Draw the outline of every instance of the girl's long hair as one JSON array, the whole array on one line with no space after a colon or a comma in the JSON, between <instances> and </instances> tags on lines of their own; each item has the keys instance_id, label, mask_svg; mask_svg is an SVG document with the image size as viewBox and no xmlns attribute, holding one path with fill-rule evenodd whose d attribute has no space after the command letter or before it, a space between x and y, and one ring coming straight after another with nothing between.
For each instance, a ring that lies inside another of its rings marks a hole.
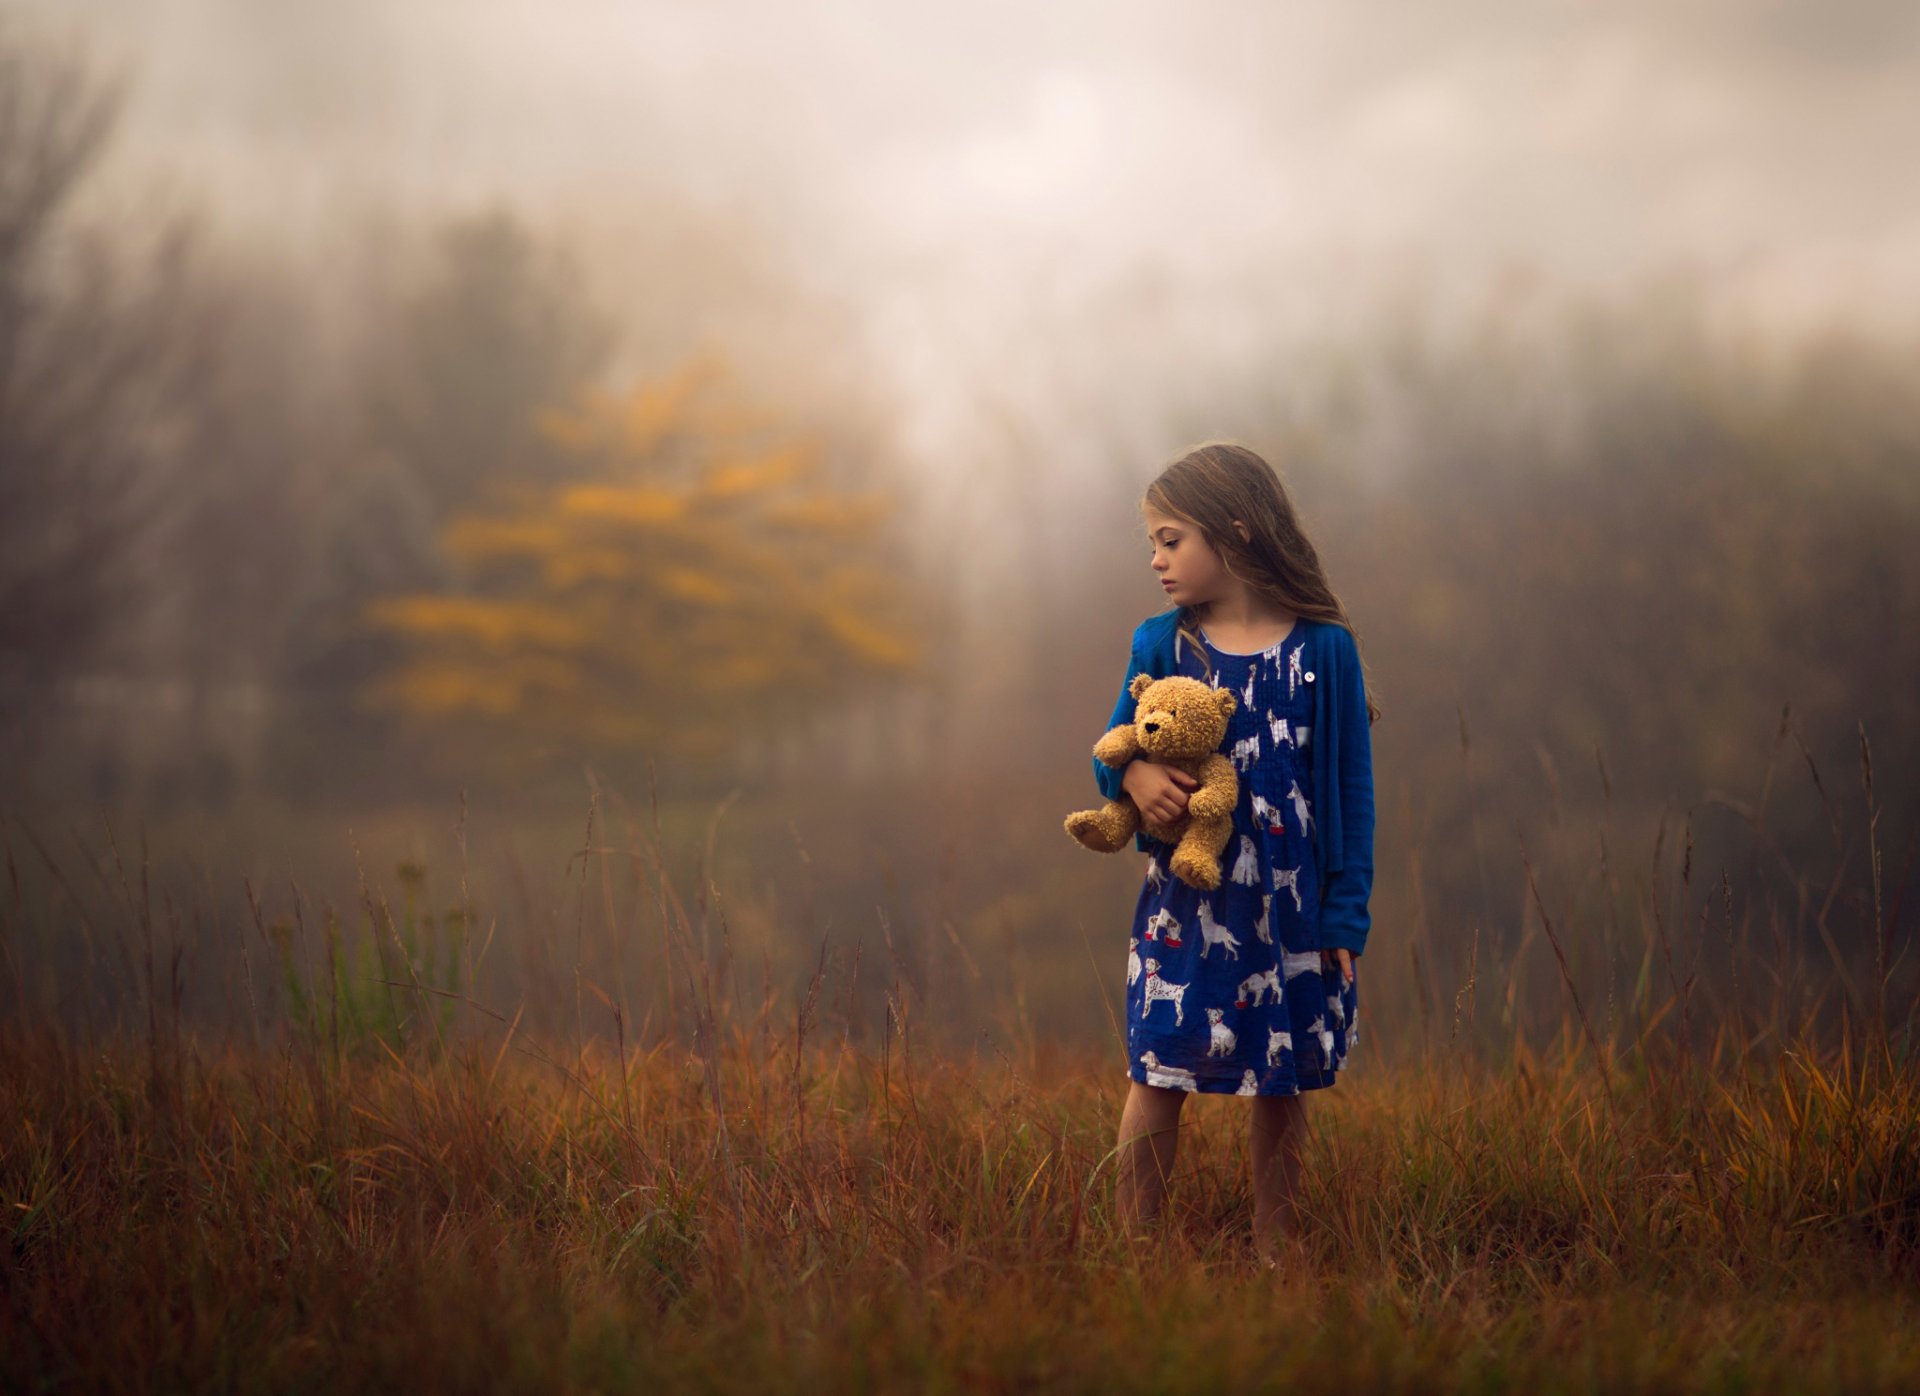
<instances>
[{"instance_id":1,"label":"girl's long hair","mask_svg":"<svg viewBox=\"0 0 1920 1396\"><path fill-rule=\"evenodd\" d=\"M1222 558L1226 572L1294 614L1343 626L1360 642L1343 605L1328 583L1316 550L1303 532L1292 504L1276 472L1260 455L1243 445L1228 441L1209 441L1193 447L1166 468L1147 486L1142 505L1186 521L1198 528ZM1198 633L1198 620L1191 608L1181 607L1179 632L1211 668ZM1361 658L1370 724L1381 715ZM1232 524L1237 518L1247 526L1251 537L1244 542Z\"/></svg>"}]
</instances>

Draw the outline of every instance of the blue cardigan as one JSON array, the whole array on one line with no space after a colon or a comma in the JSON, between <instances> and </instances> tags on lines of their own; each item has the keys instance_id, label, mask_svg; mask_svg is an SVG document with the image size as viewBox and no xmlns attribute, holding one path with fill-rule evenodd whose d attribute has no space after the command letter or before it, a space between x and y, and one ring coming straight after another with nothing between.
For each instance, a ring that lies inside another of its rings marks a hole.
<instances>
[{"instance_id":1,"label":"blue cardigan","mask_svg":"<svg viewBox=\"0 0 1920 1396\"><path fill-rule=\"evenodd\" d=\"M1363 952L1370 927L1369 901L1373 876L1374 801L1369 720L1362 673L1353 636L1343 625L1300 617L1299 626L1306 645L1303 667L1328 679L1314 685L1314 718L1310 743L1316 806L1313 843L1322 891L1320 913L1323 948L1344 947L1356 955ZM1177 671L1178 647L1186 643L1177 631L1180 612L1176 609L1152 615L1135 629L1127 672L1107 730L1133 721L1136 703L1127 686L1142 672L1159 679ZM1101 792L1110 800L1122 795L1122 772L1094 759L1093 767ZM1136 849L1147 850L1146 836L1136 834Z\"/></svg>"}]
</instances>

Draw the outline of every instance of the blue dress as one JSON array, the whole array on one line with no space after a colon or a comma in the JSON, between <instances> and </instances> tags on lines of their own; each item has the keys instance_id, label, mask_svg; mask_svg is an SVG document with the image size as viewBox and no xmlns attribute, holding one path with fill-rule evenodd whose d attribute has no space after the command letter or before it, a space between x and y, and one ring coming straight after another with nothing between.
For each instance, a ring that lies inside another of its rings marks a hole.
<instances>
[{"instance_id":1,"label":"blue dress","mask_svg":"<svg viewBox=\"0 0 1920 1396\"><path fill-rule=\"evenodd\" d=\"M1234 762L1240 785L1232 838L1221 855L1222 882L1212 893L1194 889L1167 872L1172 846L1148 836L1148 865L1133 920L1128 961L1127 1028L1130 1077L1145 1084L1194 1091L1248 1095L1288 1095L1332 1085L1357 1034L1358 959L1349 985L1330 954L1323 967L1318 915L1320 892L1312 846L1312 685L1320 677L1302 667L1305 640L1299 623L1285 639L1255 654L1236 654L1205 644L1211 675L1193 646L1182 641L1177 672L1233 690L1239 700L1221 748Z\"/></svg>"}]
</instances>

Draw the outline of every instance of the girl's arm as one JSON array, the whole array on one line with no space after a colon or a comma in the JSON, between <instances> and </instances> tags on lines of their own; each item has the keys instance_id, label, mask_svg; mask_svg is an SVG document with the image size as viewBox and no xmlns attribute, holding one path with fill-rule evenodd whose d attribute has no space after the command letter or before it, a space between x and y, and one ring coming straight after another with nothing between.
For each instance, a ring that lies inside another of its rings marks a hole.
<instances>
[{"instance_id":1,"label":"girl's arm","mask_svg":"<svg viewBox=\"0 0 1920 1396\"><path fill-rule=\"evenodd\" d=\"M1370 731L1363 675L1350 631L1339 627L1333 648L1335 691L1339 706L1338 749L1332 753L1339 784L1343 831L1342 866L1328 877L1321 910L1322 943L1325 949L1344 948L1356 956L1363 952L1370 928L1369 902L1373 878L1373 831L1375 806L1372 773Z\"/></svg>"}]
</instances>

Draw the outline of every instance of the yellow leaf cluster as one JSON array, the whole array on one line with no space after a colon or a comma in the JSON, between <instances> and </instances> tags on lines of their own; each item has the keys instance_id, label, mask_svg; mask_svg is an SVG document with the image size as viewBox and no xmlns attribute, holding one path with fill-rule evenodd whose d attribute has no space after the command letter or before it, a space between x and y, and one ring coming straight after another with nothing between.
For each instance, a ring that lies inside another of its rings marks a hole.
<instances>
[{"instance_id":1,"label":"yellow leaf cluster","mask_svg":"<svg viewBox=\"0 0 1920 1396\"><path fill-rule=\"evenodd\" d=\"M701 571L685 566L674 566L663 569L659 577L660 584L674 595L685 599L710 605L724 605L734 599L734 590L723 582Z\"/></svg>"},{"instance_id":2,"label":"yellow leaf cluster","mask_svg":"<svg viewBox=\"0 0 1920 1396\"><path fill-rule=\"evenodd\" d=\"M702 482L702 493L714 499L728 499L761 494L788 484L810 471L815 460L809 448L795 446L778 451L761 459L735 463L717 462L709 464Z\"/></svg>"},{"instance_id":3,"label":"yellow leaf cluster","mask_svg":"<svg viewBox=\"0 0 1920 1396\"><path fill-rule=\"evenodd\" d=\"M423 638L450 637L474 642L485 648L500 651L523 645L575 650L589 643L591 635L579 616L537 601L459 596L418 595L371 601L365 613L372 623Z\"/></svg>"},{"instance_id":4,"label":"yellow leaf cluster","mask_svg":"<svg viewBox=\"0 0 1920 1396\"><path fill-rule=\"evenodd\" d=\"M919 647L903 615L912 598L884 546L890 503L880 492L841 489L821 480L821 445L810 439L758 445L738 439L741 411L708 409L696 397L715 370L709 361L620 396L590 390L540 423L550 439L582 458L581 473L568 480L525 478L493 491L491 507L457 516L442 534L447 551L467 565L466 595L385 597L367 610L371 623L407 637L411 655L378 685L381 700L420 714L466 713L619 744L671 742L679 753L723 751L745 725L776 721L876 677L912 671Z\"/></svg>"},{"instance_id":5,"label":"yellow leaf cluster","mask_svg":"<svg viewBox=\"0 0 1920 1396\"><path fill-rule=\"evenodd\" d=\"M904 667L912 662L916 654L915 646L905 638L876 624L865 616L840 607L834 607L827 611L825 618L829 631L846 647L862 657L878 665Z\"/></svg>"},{"instance_id":6,"label":"yellow leaf cluster","mask_svg":"<svg viewBox=\"0 0 1920 1396\"><path fill-rule=\"evenodd\" d=\"M556 408L540 413L536 425L545 438L565 451L582 456L643 457L657 449L671 434L699 429L698 399L702 389L724 372L724 364L717 354L696 356L661 382L638 381L622 398L590 386L578 393L574 409Z\"/></svg>"},{"instance_id":7,"label":"yellow leaf cluster","mask_svg":"<svg viewBox=\"0 0 1920 1396\"><path fill-rule=\"evenodd\" d=\"M597 519L613 523L642 525L668 523L684 518L691 500L686 490L643 486L575 485L562 489L555 502L558 513L567 519Z\"/></svg>"}]
</instances>

